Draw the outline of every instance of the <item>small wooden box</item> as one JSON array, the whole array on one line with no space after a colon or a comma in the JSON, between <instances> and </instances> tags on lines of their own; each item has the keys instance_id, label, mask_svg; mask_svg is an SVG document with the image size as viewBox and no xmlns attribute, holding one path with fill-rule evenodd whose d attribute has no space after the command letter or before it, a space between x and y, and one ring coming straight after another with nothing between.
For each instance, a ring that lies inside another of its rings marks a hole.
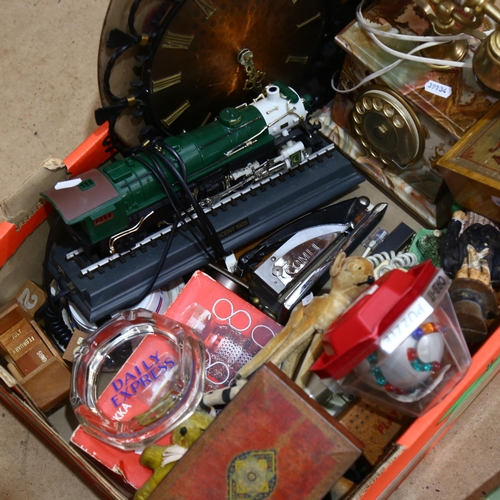
<instances>
[{"instance_id":1,"label":"small wooden box","mask_svg":"<svg viewBox=\"0 0 500 500\"><path fill-rule=\"evenodd\" d=\"M33 317L38 309L42 306L46 299L46 293L38 286L34 282L30 280L26 280L22 286L15 295L18 302L21 306L29 315Z\"/></svg>"},{"instance_id":2,"label":"small wooden box","mask_svg":"<svg viewBox=\"0 0 500 500\"><path fill-rule=\"evenodd\" d=\"M23 319L16 323L4 333L0 334L0 353L8 359L10 358L21 371L26 376L51 358L53 355L39 337L38 333L29 321Z\"/></svg>"},{"instance_id":3,"label":"small wooden box","mask_svg":"<svg viewBox=\"0 0 500 500\"><path fill-rule=\"evenodd\" d=\"M36 323L15 299L0 308L0 352L7 360L9 369L16 379L19 385L23 387L42 411L49 411L68 397L71 379L71 372L54 347Z\"/></svg>"},{"instance_id":4,"label":"small wooden box","mask_svg":"<svg viewBox=\"0 0 500 500\"><path fill-rule=\"evenodd\" d=\"M465 208L496 221L500 221L500 102L498 102L452 147L441 157L438 163L442 175L451 192L458 203Z\"/></svg>"},{"instance_id":5,"label":"small wooden box","mask_svg":"<svg viewBox=\"0 0 500 500\"><path fill-rule=\"evenodd\" d=\"M234 500L275 498L293 500L321 500L360 455L363 447L362 443L273 365L269 363L257 371L236 397L208 428L151 495L150 500L197 500L226 498Z\"/></svg>"}]
</instances>

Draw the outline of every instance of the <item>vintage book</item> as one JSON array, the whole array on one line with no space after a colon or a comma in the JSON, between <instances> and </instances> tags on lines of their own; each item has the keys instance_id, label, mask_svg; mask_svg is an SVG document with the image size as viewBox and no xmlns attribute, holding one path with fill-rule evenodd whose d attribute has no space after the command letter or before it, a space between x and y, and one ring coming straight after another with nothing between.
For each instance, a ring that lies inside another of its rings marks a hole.
<instances>
[{"instance_id":1,"label":"vintage book","mask_svg":"<svg viewBox=\"0 0 500 500\"><path fill-rule=\"evenodd\" d=\"M293 382L272 364L267 364L256 373L235 398L222 412L160 484L151 496L150 500L200 500L224 498L230 500L256 499L321 500L361 454L362 444Z\"/></svg>"}]
</instances>

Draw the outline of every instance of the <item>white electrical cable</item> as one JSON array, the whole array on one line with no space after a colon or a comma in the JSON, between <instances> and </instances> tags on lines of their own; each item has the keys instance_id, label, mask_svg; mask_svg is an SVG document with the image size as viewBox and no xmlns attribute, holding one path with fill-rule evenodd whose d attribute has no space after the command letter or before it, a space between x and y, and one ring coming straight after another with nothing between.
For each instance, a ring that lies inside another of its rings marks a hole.
<instances>
[{"instance_id":1,"label":"white electrical cable","mask_svg":"<svg viewBox=\"0 0 500 500\"><path fill-rule=\"evenodd\" d=\"M368 33L371 39L381 48L388 53L395 56L399 58L413 61L417 62L428 63L435 65L453 67L472 67L472 62L455 61L451 60L429 58L420 56L414 56L409 53L405 53L398 51L392 49L378 40L376 36L371 33ZM422 50L423 46L424 45L418 46L418 50Z\"/></svg>"},{"instance_id":2,"label":"white electrical cable","mask_svg":"<svg viewBox=\"0 0 500 500\"><path fill-rule=\"evenodd\" d=\"M471 39L472 37L466 34L429 36L415 35L407 35L399 33L389 32L381 30L369 25L363 16L362 9L365 0L362 0L358 5L356 11L356 18L361 28L365 30L373 41L381 48L392 55L400 58L407 59L419 62L430 63L437 65L463 67L467 64L471 66L471 63L467 63L422 57L410 55L414 50L407 54L390 48L379 40L375 35L385 37L401 40L423 42L433 42L444 43L456 40ZM422 45L416 49L420 50L423 48L427 48Z\"/></svg>"},{"instance_id":3,"label":"white electrical cable","mask_svg":"<svg viewBox=\"0 0 500 500\"><path fill-rule=\"evenodd\" d=\"M473 37L467 34L435 36L409 35L398 33L384 31L369 25L363 16L362 11L364 0L358 4L356 11L356 18L360 28L366 31L368 35L374 42L377 46L386 52L398 58L398 59L388 66L377 71L371 74L365 78L355 86L349 89L340 89L336 88L332 76L331 85L336 92L343 93L348 93L357 89L366 83L391 70L405 60L408 60L436 65L454 67L472 67L472 62L454 61L436 59L413 55L414 53L435 45L443 44L456 40L472 39ZM406 53L392 49L377 38L377 36L391 38L397 40L425 42Z\"/></svg>"},{"instance_id":4,"label":"white electrical cable","mask_svg":"<svg viewBox=\"0 0 500 500\"><path fill-rule=\"evenodd\" d=\"M455 35L434 35L430 36L422 35L411 35L381 30L369 24L364 17L362 11L364 0L362 0L356 9L356 18L360 26L366 31L375 35L399 40L423 42L436 41L445 42L472 38L469 34L462 33Z\"/></svg>"},{"instance_id":5,"label":"white electrical cable","mask_svg":"<svg viewBox=\"0 0 500 500\"><path fill-rule=\"evenodd\" d=\"M366 77L355 86L351 88L347 89L339 89L335 86L334 81L334 74L331 81L331 85L334 90L339 93L348 93L353 91L357 89L366 83L376 78L393 69L405 60L400 58L387 66L372 73ZM409 51L410 54L426 48L432 46L439 45L441 42L427 42Z\"/></svg>"}]
</instances>

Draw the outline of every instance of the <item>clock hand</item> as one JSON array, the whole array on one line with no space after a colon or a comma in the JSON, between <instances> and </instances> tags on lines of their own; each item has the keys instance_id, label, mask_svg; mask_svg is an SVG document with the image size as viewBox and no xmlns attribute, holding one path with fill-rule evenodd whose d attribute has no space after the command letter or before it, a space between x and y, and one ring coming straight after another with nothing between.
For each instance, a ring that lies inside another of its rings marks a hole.
<instances>
[{"instance_id":1,"label":"clock hand","mask_svg":"<svg viewBox=\"0 0 500 500\"><path fill-rule=\"evenodd\" d=\"M248 48L244 48L239 51L237 58L238 62L243 65L247 74L247 78L244 85L243 90L251 90L253 89L258 90L262 90L262 81L266 73L256 69L254 65L253 58L253 53Z\"/></svg>"}]
</instances>

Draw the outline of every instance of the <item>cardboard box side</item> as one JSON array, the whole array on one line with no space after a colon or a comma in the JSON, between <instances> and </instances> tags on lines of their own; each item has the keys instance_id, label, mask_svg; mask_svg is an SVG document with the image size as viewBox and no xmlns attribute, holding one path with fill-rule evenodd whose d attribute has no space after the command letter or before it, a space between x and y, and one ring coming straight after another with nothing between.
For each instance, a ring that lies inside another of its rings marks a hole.
<instances>
[{"instance_id":1,"label":"cardboard box side","mask_svg":"<svg viewBox=\"0 0 500 500\"><path fill-rule=\"evenodd\" d=\"M500 370L500 329L497 329L490 338L473 357L472 364L464 378L442 402L422 417L416 420L410 427L397 441L397 446L404 450L388 466L380 465L385 468L384 473L378 476L364 491L362 498L385 498L398 486L423 457L440 439Z\"/></svg>"},{"instance_id":2,"label":"cardboard box side","mask_svg":"<svg viewBox=\"0 0 500 500\"><path fill-rule=\"evenodd\" d=\"M393 479L391 483L384 486L384 493L390 494L402 483L428 452L432 450L451 428L461 415L476 398L479 394L489 383L499 371L499 364L500 358L497 359L492 366L493 369L488 368L486 375L475 388L466 404L460 406L459 411L455 411L452 417L447 420L445 425L441 426L438 431L433 434L427 443L422 443L420 439L418 444L422 444L420 450L416 444L417 453L413 455L406 465L397 476Z\"/></svg>"},{"instance_id":3,"label":"cardboard box side","mask_svg":"<svg viewBox=\"0 0 500 500\"><path fill-rule=\"evenodd\" d=\"M0 269L0 283L2 283L0 290L0 303L4 304L11 300L27 279L29 279L39 285L43 282L43 275L42 260L44 255L46 243L49 231L49 225L46 220L40 224L31 234L27 235L26 239L20 243L19 247L15 250L16 242L11 244L9 236L7 234L7 246L14 248L14 252ZM0 249L4 248L3 243L3 239L0 239ZM5 222L1 224L9 224Z\"/></svg>"},{"instance_id":4,"label":"cardboard box side","mask_svg":"<svg viewBox=\"0 0 500 500\"><path fill-rule=\"evenodd\" d=\"M51 157L40 165L36 171L23 181L20 187L7 198L3 200L1 204L4 220L12 223L17 226L21 226L35 214L44 202L40 194L40 192L52 187L67 176L67 172L63 162L59 159Z\"/></svg>"},{"instance_id":5,"label":"cardboard box side","mask_svg":"<svg viewBox=\"0 0 500 500\"><path fill-rule=\"evenodd\" d=\"M41 418L37 412L20 400L19 396L0 385L0 399L17 413L46 440L49 445L68 463L74 464L77 469L83 469L88 476L90 484L99 483L98 490L105 498L112 498L120 500L129 497L121 495L99 470L82 458L81 454L71 448L52 427L43 425L39 422ZM452 423L449 419L438 428L424 422L411 428L412 434L402 436L412 442L411 449L405 449L400 443L396 455L392 455L381 467L377 472L377 477L373 484L366 491L365 498L383 498L372 496L372 492L381 491L399 483L403 478L418 462L422 457L437 441L445 432L445 425ZM15 292L28 277L41 284L41 264L33 257L37 254L43 255L48 227L48 223L43 223L27 239L15 254L0 271L0 278L4 286L1 297L4 302L11 298ZM430 436L432 441L427 442L424 449L417 449L421 442ZM486 369L487 361L478 359L479 368ZM70 163L75 166L80 165L78 156ZM483 379L481 388L488 383L489 379ZM425 430L429 431L425 436L417 434ZM491 338L485 345L484 349L490 346ZM8 232L7 238L11 239L12 233ZM500 344L500 336L497 331L498 340ZM100 482L106 483L103 487Z\"/></svg>"},{"instance_id":6,"label":"cardboard box side","mask_svg":"<svg viewBox=\"0 0 500 500\"><path fill-rule=\"evenodd\" d=\"M74 471L97 493L103 498L109 500L129 500L133 495L124 491L120 491L118 483L113 482L109 480L93 465L80 454L68 445L52 426L46 421L45 417L39 414L19 397L10 390L0 381L0 401L13 411L23 422L36 432L53 451L61 458L64 463Z\"/></svg>"},{"instance_id":7,"label":"cardboard box side","mask_svg":"<svg viewBox=\"0 0 500 500\"><path fill-rule=\"evenodd\" d=\"M4 266L8 260L12 257L28 236L34 232L43 222L52 210L51 206L45 203L40 203L39 193L48 187L52 186L66 176L68 172L76 176L85 171L99 166L111 157L113 151L107 143L108 131L108 124L101 126L68 156L56 171L44 168L45 164L22 185L9 199L2 202L0 208L3 215L0 224L0 267ZM26 205L26 200L32 200L31 205Z\"/></svg>"},{"instance_id":8,"label":"cardboard box side","mask_svg":"<svg viewBox=\"0 0 500 500\"><path fill-rule=\"evenodd\" d=\"M34 232L47 218L51 209L50 205L44 204L32 215L26 223L19 227L10 222L4 221L0 223L0 267L2 267L15 253L28 236Z\"/></svg>"}]
</instances>

